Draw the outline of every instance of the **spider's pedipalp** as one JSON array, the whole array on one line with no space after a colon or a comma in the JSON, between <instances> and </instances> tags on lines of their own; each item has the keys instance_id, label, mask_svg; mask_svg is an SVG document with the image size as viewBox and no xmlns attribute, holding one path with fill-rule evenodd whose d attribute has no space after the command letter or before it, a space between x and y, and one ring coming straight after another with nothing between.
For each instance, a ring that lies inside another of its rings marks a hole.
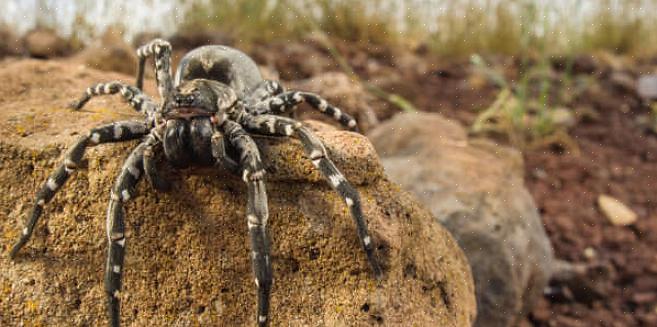
<instances>
[{"instance_id":1,"label":"spider's pedipalp","mask_svg":"<svg viewBox=\"0 0 657 327\"><path fill-rule=\"evenodd\" d=\"M143 163L144 151L148 146L147 141L139 144L132 152L126 160L112 190L107 211L107 234L108 244L107 261L105 269L105 289L108 302L108 312L111 326L119 326L120 322L120 301L118 296L121 289L125 248L125 213L123 205L133 197L134 188L142 176L144 171Z\"/></svg>"},{"instance_id":2,"label":"spider's pedipalp","mask_svg":"<svg viewBox=\"0 0 657 327\"><path fill-rule=\"evenodd\" d=\"M170 43L161 39L155 39L137 49L137 55L139 59L137 76L136 81L136 85L139 90L143 89L143 85L145 62L149 56L154 55L154 61L157 84L159 93L162 99L167 99L173 89L173 82L171 70L171 53L172 49Z\"/></svg>"},{"instance_id":3,"label":"spider's pedipalp","mask_svg":"<svg viewBox=\"0 0 657 327\"><path fill-rule=\"evenodd\" d=\"M258 148L254 141L238 123L231 121L226 121L220 127L221 131L233 147L238 151L242 168L244 181L247 185L247 225L250 237L252 264L258 294L257 319L259 327L268 325L269 309L269 298L273 281L270 254L270 250L266 227L268 218L268 208L265 184L263 178L264 172Z\"/></svg>"},{"instance_id":4,"label":"spider's pedipalp","mask_svg":"<svg viewBox=\"0 0 657 327\"><path fill-rule=\"evenodd\" d=\"M360 196L356 189L348 182L344 176L329 158L326 150L322 142L308 129L302 126L302 124L294 120L288 118L272 115L259 115L257 116L245 115L243 123L248 130L261 134L270 135L288 136L288 130L293 129L303 145L306 154L313 164L322 174L326 179L332 188L341 196L349 208L356 225L359 238L375 277L380 278L382 273L381 268L374 254L374 246L369 235L361 206ZM275 133L271 133L268 126L275 125Z\"/></svg>"},{"instance_id":5,"label":"spider's pedipalp","mask_svg":"<svg viewBox=\"0 0 657 327\"><path fill-rule=\"evenodd\" d=\"M145 113L149 117L156 111L157 105L145 94L140 90L132 86L116 81L105 83L101 83L87 88L84 94L77 100L70 104L71 109L77 110L81 109L93 96L110 95L120 93L123 98L137 111Z\"/></svg>"},{"instance_id":6,"label":"spider's pedipalp","mask_svg":"<svg viewBox=\"0 0 657 327\"><path fill-rule=\"evenodd\" d=\"M87 147L103 143L118 142L132 140L139 138L146 134L148 131L147 127L141 122L129 121L124 121L101 126L90 130L89 135L81 138L66 152L64 161L52 174L37 193L34 201L35 203L33 208L18 241L13 247L10 253L10 257L14 258L24 245L28 242L39 219L43 211L43 207L52 199L57 191L62 187L69 177L81 164L84 153ZM118 129L122 131L120 137L116 138L115 131Z\"/></svg>"},{"instance_id":7,"label":"spider's pedipalp","mask_svg":"<svg viewBox=\"0 0 657 327\"><path fill-rule=\"evenodd\" d=\"M331 117L345 127L355 131L359 130L355 119L329 103L317 94L306 92L292 91L288 91L266 99L260 102L255 105L253 111L258 114L264 114L268 113L277 114L281 114L289 112L295 109L297 105L305 102L315 109L324 114Z\"/></svg>"},{"instance_id":8,"label":"spider's pedipalp","mask_svg":"<svg viewBox=\"0 0 657 327\"><path fill-rule=\"evenodd\" d=\"M143 160L143 165L146 179L153 188L159 191L163 191L164 192L170 190L171 186L170 182L161 176L157 168L156 161L156 150L162 150L162 145L160 141L154 136L150 134L145 141L147 145L144 151Z\"/></svg>"}]
</instances>

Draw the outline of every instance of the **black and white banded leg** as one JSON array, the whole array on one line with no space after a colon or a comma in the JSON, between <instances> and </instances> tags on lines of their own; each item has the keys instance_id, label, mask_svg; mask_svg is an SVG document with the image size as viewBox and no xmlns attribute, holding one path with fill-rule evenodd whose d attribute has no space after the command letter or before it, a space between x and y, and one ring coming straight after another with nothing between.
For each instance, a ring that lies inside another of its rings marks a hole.
<instances>
[{"instance_id":1,"label":"black and white banded leg","mask_svg":"<svg viewBox=\"0 0 657 327\"><path fill-rule=\"evenodd\" d=\"M326 179L330 185L343 199L345 203L349 208L356 225L359 238L373 272L377 278L381 278L381 268L374 254L374 246L370 237L362 210L359 193L346 179L333 162L329 159L328 154L322 142L308 129L304 127L301 123L288 118L271 115L261 115L257 116L245 116L243 123L249 131L261 134L268 135L291 136L295 133L302 143L307 156Z\"/></svg>"},{"instance_id":2,"label":"black and white banded leg","mask_svg":"<svg viewBox=\"0 0 657 327\"><path fill-rule=\"evenodd\" d=\"M256 104L266 99L280 94L284 92L284 88L279 82L272 80L264 80L257 85L249 95L249 100L254 102L250 104Z\"/></svg>"},{"instance_id":3,"label":"black and white banded leg","mask_svg":"<svg viewBox=\"0 0 657 327\"><path fill-rule=\"evenodd\" d=\"M146 142L142 142L135 148L126 160L112 190L107 211L107 232L108 244L107 261L105 269L105 289L108 301L107 306L108 310L108 314L112 327L118 327L120 324L120 307L119 292L121 291L122 281L123 266L125 251L125 217L124 204L133 198L134 194L134 189L144 172L143 163L144 152L148 145Z\"/></svg>"},{"instance_id":4,"label":"black and white banded leg","mask_svg":"<svg viewBox=\"0 0 657 327\"><path fill-rule=\"evenodd\" d=\"M88 135L81 138L69 149L65 155L64 161L53 173L42 187L37 193L34 202L34 206L26 223L19 240L13 247L10 253L10 257L14 258L21 249L29 240L46 204L52 199L57 191L62 187L69 177L80 165L86 149L89 147L104 143L119 142L133 140L143 137L148 131L147 127L141 122L129 121L123 121L110 124L91 129Z\"/></svg>"},{"instance_id":5,"label":"black and white banded leg","mask_svg":"<svg viewBox=\"0 0 657 327\"><path fill-rule=\"evenodd\" d=\"M247 184L248 194L246 215L251 245L252 268L255 275L255 282L258 294L257 313L256 317L259 327L267 326L269 318L269 299L273 281L269 242L266 229L268 217L268 208L263 166L261 161L260 154L256 144L240 125L232 121L226 121L221 125L220 130L239 154L243 180Z\"/></svg>"},{"instance_id":6,"label":"black and white banded leg","mask_svg":"<svg viewBox=\"0 0 657 327\"><path fill-rule=\"evenodd\" d=\"M155 39L137 49L137 55L139 60L136 85L139 90L143 89L143 84L145 64L146 60L149 56L154 55L154 61L157 85L159 93L162 99L167 99L173 89L173 83L171 69L171 46L169 42L161 39Z\"/></svg>"},{"instance_id":7,"label":"black and white banded leg","mask_svg":"<svg viewBox=\"0 0 657 327\"><path fill-rule=\"evenodd\" d=\"M357 130L357 124L355 119L329 103L318 95L313 93L294 91L289 91L267 99L255 105L255 113L263 113L282 114L294 110L298 104L305 102L315 109L326 115L331 117L337 121L342 125L352 130Z\"/></svg>"},{"instance_id":8,"label":"black and white banded leg","mask_svg":"<svg viewBox=\"0 0 657 327\"><path fill-rule=\"evenodd\" d=\"M71 103L70 107L75 110L80 110L93 96L110 95L120 93L123 98L137 111L146 113L150 117L157 109L157 104L152 101L147 95L137 88L117 81L112 81L107 83L101 83L88 88L80 99Z\"/></svg>"}]
</instances>

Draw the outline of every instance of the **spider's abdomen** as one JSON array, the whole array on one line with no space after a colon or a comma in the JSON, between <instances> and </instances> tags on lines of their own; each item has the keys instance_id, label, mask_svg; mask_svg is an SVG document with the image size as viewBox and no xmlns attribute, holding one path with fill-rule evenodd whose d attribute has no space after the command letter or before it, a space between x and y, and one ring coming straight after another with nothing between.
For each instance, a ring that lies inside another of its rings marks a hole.
<instances>
[{"instance_id":1,"label":"spider's abdomen","mask_svg":"<svg viewBox=\"0 0 657 327\"><path fill-rule=\"evenodd\" d=\"M175 84L180 85L184 80L203 79L207 79L221 82L231 87L236 93L238 97L243 98L256 88L263 80L256 63L248 56L239 50L230 47L218 45L201 46L193 50L187 54L182 58L175 75Z\"/></svg>"},{"instance_id":2,"label":"spider's abdomen","mask_svg":"<svg viewBox=\"0 0 657 327\"><path fill-rule=\"evenodd\" d=\"M163 139L163 143L165 155L168 161L177 167L182 168L194 165L208 166L214 163L211 150L211 138L213 130L209 117L201 117L188 120L182 119L173 119L167 121L166 127Z\"/></svg>"}]
</instances>

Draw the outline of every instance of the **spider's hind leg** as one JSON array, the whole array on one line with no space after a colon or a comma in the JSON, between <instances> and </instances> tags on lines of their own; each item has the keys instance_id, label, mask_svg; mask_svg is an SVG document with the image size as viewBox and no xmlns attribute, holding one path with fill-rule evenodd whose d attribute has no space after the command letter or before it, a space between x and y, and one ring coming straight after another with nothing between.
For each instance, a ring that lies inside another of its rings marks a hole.
<instances>
[{"instance_id":1,"label":"spider's hind leg","mask_svg":"<svg viewBox=\"0 0 657 327\"><path fill-rule=\"evenodd\" d=\"M33 208L18 241L13 247L10 253L10 257L14 258L21 249L29 240L33 232L35 226L43 212L44 205L48 203L54 196L57 191L62 187L68 178L81 164L84 153L88 147L103 143L118 142L126 141L140 138L148 132L147 128L142 122L128 121L117 122L92 129L88 135L81 138L66 152L64 161L52 174L36 195Z\"/></svg>"},{"instance_id":2,"label":"spider's hind leg","mask_svg":"<svg viewBox=\"0 0 657 327\"><path fill-rule=\"evenodd\" d=\"M290 136L296 133L303 145L306 154L312 162L315 167L324 175L330 185L343 199L345 203L349 208L352 216L356 224L357 232L369 263L376 278L380 278L382 273L380 265L374 254L374 246L370 237L362 210L360 197L358 191L348 182L344 176L329 158L326 150L322 142L308 129L303 127L301 123L288 118L271 115L260 115L258 116L246 116L244 123L250 131L266 135L275 135Z\"/></svg>"}]
</instances>

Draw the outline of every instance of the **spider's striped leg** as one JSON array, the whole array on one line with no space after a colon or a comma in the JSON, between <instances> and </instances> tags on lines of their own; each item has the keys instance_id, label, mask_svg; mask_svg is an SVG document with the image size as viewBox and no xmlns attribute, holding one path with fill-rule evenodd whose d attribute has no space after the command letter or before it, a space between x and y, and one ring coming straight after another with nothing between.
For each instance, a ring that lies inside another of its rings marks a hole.
<instances>
[{"instance_id":1,"label":"spider's striped leg","mask_svg":"<svg viewBox=\"0 0 657 327\"><path fill-rule=\"evenodd\" d=\"M260 82L249 95L249 100L255 102L253 103L258 103L266 99L280 94L284 92L284 88L279 82L272 80L265 80ZM264 109L270 109L262 107Z\"/></svg>"},{"instance_id":2,"label":"spider's striped leg","mask_svg":"<svg viewBox=\"0 0 657 327\"><path fill-rule=\"evenodd\" d=\"M152 187L159 191L168 191L171 186L170 182L161 176L157 168L156 161L156 151L162 154L162 143L152 134L150 134L145 141L147 145L144 151L143 159L143 163L146 179Z\"/></svg>"},{"instance_id":3,"label":"spider's striped leg","mask_svg":"<svg viewBox=\"0 0 657 327\"><path fill-rule=\"evenodd\" d=\"M157 106L147 95L137 88L117 81L113 81L106 83L101 83L87 88L82 97L70 104L70 107L75 110L80 110L93 96L110 95L120 93L123 98L137 111L143 112L149 115L156 110Z\"/></svg>"},{"instance_id":4,"label":"spider's striped leg","mask_svg":"<svg viewBox=\"0 0 657 327\"><path fill-rule=\"evenodd\" d=\"M357 230L361 243L374 274L378 279L381 275L381 269L379 263L374 254L374 246L370 237L362 210L361 205L360 196L356 189L352 186L329 158L326 149L321 141L308 129L303 127L301 123L288 118L271 115L261 115L257 116L245 116L244 124L249 131L266 135L272 135L289 136L296 134L302 143L306 154L312 162L315 167L323 174L332 188L342 197L349 209L356 224Z\"/></svg>"},{"instance_id":5,"label":"spider's striped leg","mask_svg":"<svg viewBox=\"0 0 657 327\"><path fill-rule=\"evenodd\" d=\"M264 180L264 172L258 148L254 141L243 129L240 125L232 121L225 121L221 126L221 131L228 139L231 144L238 152L240 156L240 164L243 170L242 175L244 181L247 185L248 190L247 211L247 224L250 236L252 265L255 276L255 282L258 294L257 315L258 326L268 326L269 298L273 280L271 263L269 242L266 231L266 227L268 216L268 209L267 198Z\"/></svg>"},{"instance_id":6,"label":"spider's striped leg","mask_svg":"<svg viewBox=\"0 0 657 327\"><path fill-rule=\"evenodd\" d=\"M107 211L107 232L108 244L107 261L105 269L105 289L108 301L107 307L111 326L116 327L120 326L120 306L119 293L121 289L123 266L125 250L125 224L124 220L125 216L124 205L133 197L134 189L144 172L143 163L144 151L148 147L147 141L139 144L132 152L126 160L112 190Z\"/></svg>"},{"instance_id":7,"label":"spider's striped leg","mask_svg":"<svg viewBox=\"0 0 657 327\"><path fill-rule=\"evenodd\" d=\"M133 140L141 137L148 132L147 128L142 122L128 121L123 121L110 124L91 129L89 134L81 138L66 152L64 161L53 173L42 187L37 193L34 201L35 203L29 218L26 222L19 240L13 247L10 253L10 257L14 258L24 245L28 242L39 219L43 211L44 205L48 203L54 196L57 191L62 187L68 178L80 165L86 148L97 144Z\"/></svg>"},{"instance_id":8,"label":"spider's striped leg","mask_svg":"<svg viewBox=\"0 0 657 327\"><path fill-rule=\"evenodd\" d=\"M154 55L154 59L156 78L159 93L162 99L166 99L170 95L173 88L172 74L171 71L171 46L169 42L161 39L155 39L137 49L137 55L139 60L136 84L138 89L143 89L143 84L145 64L146 60L149 56Z\"/></svg>"},{"instance_id":9,"label":"spider's striped leg","mask_svg":"<svg viewBox=\"0 0 657 327\"><path fill-rule=\"evenodd\" d=\"M257 113L263 113L282 114L294 110L298 104L305 102L315 109L326 115L330 116L344 126L352 130L357 130L357 124L354 118L343 112L338 108L332 105L318 95L313 93L294 91L288 91L273 97L271 97L255 105L254 111Z\"/></svg>"}]
</instances>

